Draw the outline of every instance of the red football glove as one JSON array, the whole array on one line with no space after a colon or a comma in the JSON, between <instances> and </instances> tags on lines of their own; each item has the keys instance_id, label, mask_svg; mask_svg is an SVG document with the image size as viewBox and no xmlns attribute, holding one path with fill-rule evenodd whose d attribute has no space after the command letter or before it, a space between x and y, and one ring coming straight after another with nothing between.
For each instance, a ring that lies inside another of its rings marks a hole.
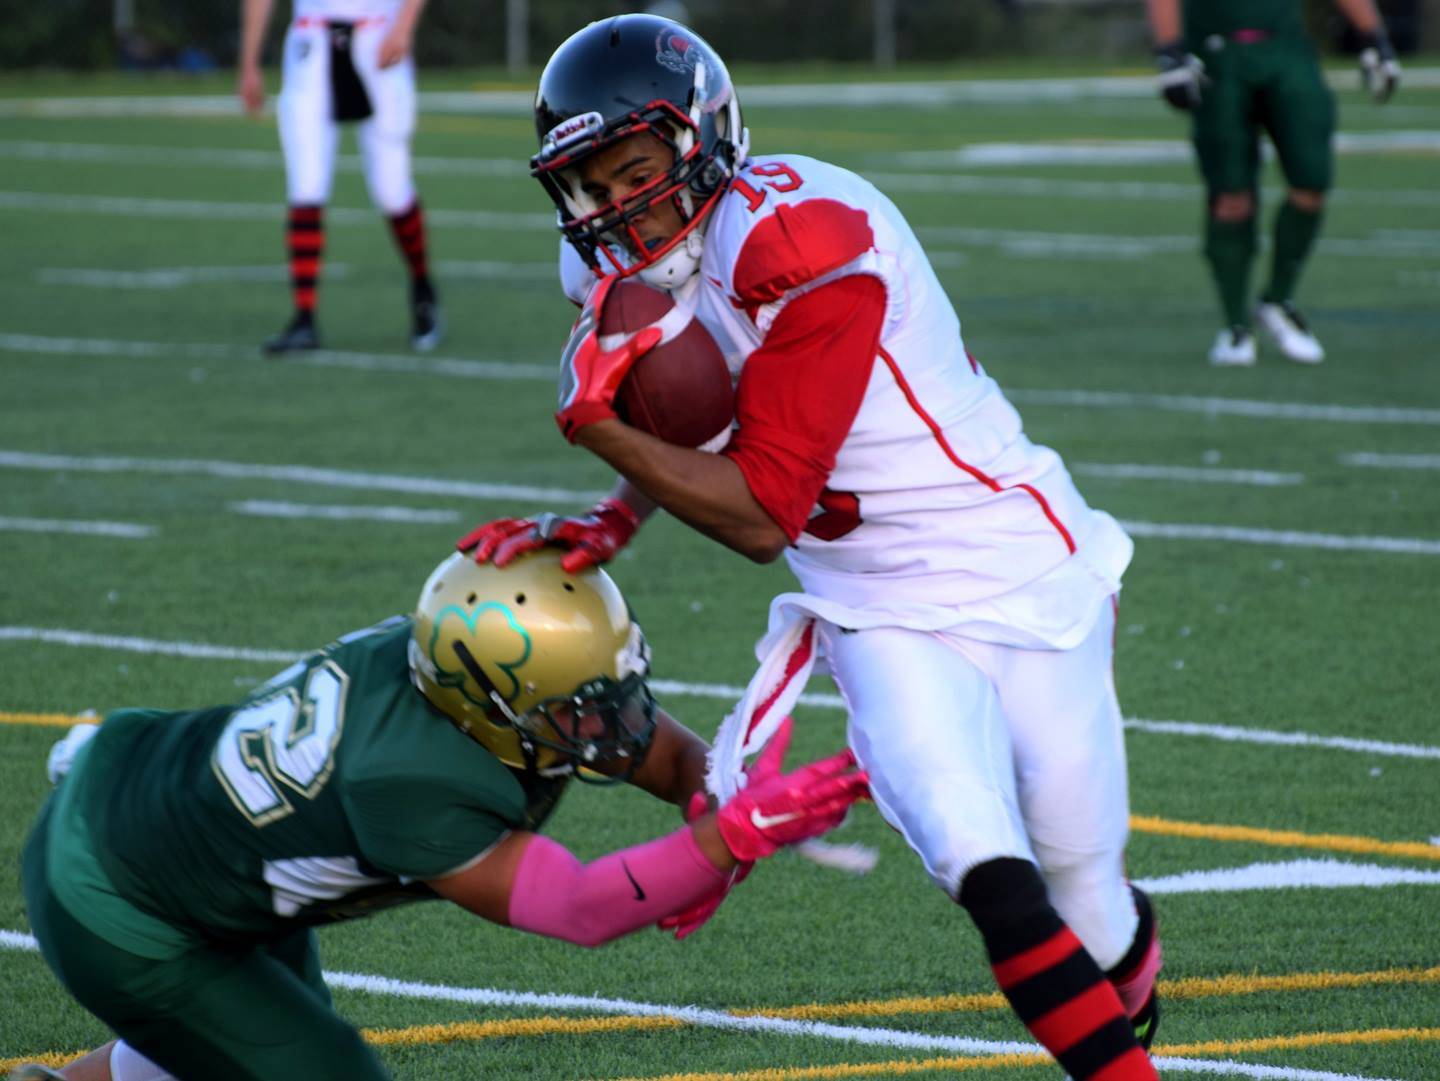
<instances>
[{"instance_id":1,"label":"red football glove","mask_svg":"<svg viewBox=\"0 0 1440 1081\"><path fill-rule=\"evenodd\" d=\"M656 923L661 930L673 930L676 940L682 940L695 932L713 916L733 888L746 878L754 866L754 862L740 862L730 873L724 882L711 896L680 912L663 918ZM692 822L708 811L708 800L702 791L692 795L685 813L686 822Z\"/></svg>"},{"instance_id":2,"label":"red football glove","mask_svg":"<svg viewBox=\"0 0 1440 1081\"><path fill-rule=\"evenodd\" d=\"M617 418L612 402L624 378L637 359L658 344L663 335L659 327L646 327L625 340L617 349L607 352L600 347L598 327L605 299L617 278L613 276L602 279L593 289L562 353L559 384L559 406L555 416L557 424L567 440L574 444L581 428L602 420Z\"/></svg>"},{"instance_id":3,"label":"red football glove","mask_svg":"<svg viewBox=\"0 0 1440 1081\"><path fill-rule=\"evenodd\" d=\"M856 761L849 749L785 775L779 771L790 740L794 721L787 717L749 771L747 786L715 813L720 835L737 861L751 861L768 856L784 846L813 838L839 825L852 803L868 795L868 775L863 771L854 769Z\"/></svg>"},{"instance_id":4,"label":"red football glove","mask_svg":"<svg viewBox=\"0 0 1440 1081\"><path fill-rule=\"evenodd\" d=\"M464 551L474 548L473 558L478 563L492 562L501 568L522 554L550 545L570 549L560 562L567 574L609 561L632 538L641 521L632 508L619 499L609 498L596 505L587 515L575 518L546 514L524 519L500 519L480 526L457 541L457 550Z\"/></svg>"}]
</instances>

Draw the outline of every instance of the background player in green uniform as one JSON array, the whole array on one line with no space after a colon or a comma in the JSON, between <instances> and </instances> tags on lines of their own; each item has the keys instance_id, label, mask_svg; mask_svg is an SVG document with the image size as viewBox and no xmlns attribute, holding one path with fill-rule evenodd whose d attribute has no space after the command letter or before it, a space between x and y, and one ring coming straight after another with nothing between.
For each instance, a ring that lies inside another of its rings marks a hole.
<instances>
[{"instance_id":1,"label":"background player in green uniform","mask_svg":"<svg viewBox=\"0 0 1440 1081\"><path fill-rule=\"evenodd\" d=\"M312 926L408 901L445 897L496 923L592 946L657 922L683 937L713 914L740 867L831 828L867 789L848 752L784 775L779 771L787 740L778 738L755 762L741 794L712 813L702 795L707 744L656 707L647 687L648 650L615 584L597 568L569 575L549 549L498 570L457 553L436 568L424 586L416 612L348 635L286 669L239 704L189 712L124 709L73 733L52 754L52 779L60 778L25 846L22 873L28 914L45 958L71 994L121 1037L64 1070L74 1080L386 1078L386 1072L358 1032L334 1011L320 969ZM690 824L673 834L582 865L562 847L536 833L576 773L596 780L625 780L686 809ZM42 1067L22 1067L17 1077L57 1077Z\"/></svg>"},{"instance_id":2,"label":"background player in green uniform","mask_svg":"<svg viewBox=\"0 0 1440 1081\"><path fill-rule=\"evenodd\" d=\"M1250 273L1256 251L1260 129L1267 131L1290 189L1276 218L1270 275L1253 314L1284 356L1300 363L1319 363L1325 352L1291 301L1296 284L1320 227L1326 193L1333 178L1331 142L1335 120L1334 100L1304 28L1301 0L1183 0L1170 0L1147 0L1160 70L1160 90L1168 102L1193 114L1193 144L1206 186L1208 206L1204 250L1217 287L1227 326L1217 337L1208 359L1215 365L1253 365L1257 353L1251 325ZM1396 88L1400 69L1373 0L1335 0L1365 42L1360 57L1363 80L1378 102L1386 101Z\"/></svg>"}]
</instances>

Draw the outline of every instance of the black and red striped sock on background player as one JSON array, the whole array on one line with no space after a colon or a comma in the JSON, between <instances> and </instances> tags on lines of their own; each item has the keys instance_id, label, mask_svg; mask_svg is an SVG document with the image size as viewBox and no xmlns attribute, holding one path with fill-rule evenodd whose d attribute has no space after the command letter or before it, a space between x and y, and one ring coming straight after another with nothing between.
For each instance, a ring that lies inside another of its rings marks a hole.
<instances>
[{"instance_id":1,"label":"black and red striped sock on background player","mask_svg":"<svg viewBox=\"0 0 1440 1081\"><path fill-rule=\"evenodd\" d=\"M423 210L418 198L407 211L387 219L396 243L409 269L413 281L428 283L428 260Z\"/></svg>"},{"instance_id":2,"label":"black and red striped sock on background player","mask_svg":"<svg viewBox=\"0 0 1440 1081\"><path fill-rule=\"evenodd\" d=\"M311 205L291 205L289 209L286 234L290 277L294 303L297 313L313 314L316 301L316 292L324 246L323 207Z\"/></svg>"},{"instance_id":3,"label":"black and red striped sock on background player","mask_svg":"<svg viewBox=\"0 0 1440 1081\"><path fill-rule=\"evenodd\" d=\"M959 899L980 930L998 985L1025 1026L1075 1081L1155 1081L1158 1076L1145 1051L1141 1048L1115 988L1049 902L1044 883L1035 865L1025 860L1006 858L979 864L964 877Z\"/></svg>"}]
</instances>

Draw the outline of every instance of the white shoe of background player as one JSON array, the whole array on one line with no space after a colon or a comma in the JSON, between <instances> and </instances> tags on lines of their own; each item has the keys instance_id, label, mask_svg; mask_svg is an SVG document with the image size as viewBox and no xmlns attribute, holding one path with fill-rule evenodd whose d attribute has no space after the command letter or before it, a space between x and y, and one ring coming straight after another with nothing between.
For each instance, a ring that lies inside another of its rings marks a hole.
<instances>
[{"instance_id":1,"label":"white shoe of background player","mask_svg":"<svg viewBox=\"0 0 1440 1081\"><path fill-rule=\"evenodd\" d=\"M1309 329L1300 313L1288 302L1274 303L1261 302L1256 308L1256 319L1285 357L1297 363L1316 364L1323 361L1325 354L1323 347Z\"/></svg>"},{"instance_id":2,"label":"white shoe of background player","mask_svg":"<svg viewBox=\"0 0 1440 1081\"><path fill-rule=\"evenodd\" d=\"M1256 361L1256 347L1254 335L1249 329L1242 326L1233 326L1220 331L1209 354L1209 361L1211 365L1228 367L1235 366L1253 366Z\"/></svg>"}]
</instances>

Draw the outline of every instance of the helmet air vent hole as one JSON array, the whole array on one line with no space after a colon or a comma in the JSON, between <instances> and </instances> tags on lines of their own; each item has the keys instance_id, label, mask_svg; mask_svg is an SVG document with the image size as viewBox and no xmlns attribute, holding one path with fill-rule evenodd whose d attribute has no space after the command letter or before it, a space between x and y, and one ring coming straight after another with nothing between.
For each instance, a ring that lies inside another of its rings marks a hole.
<instances>
[{"instance_id":1,"label":"helmet air vent hole","mask_svg":"<svg viewBox=\"0 0 1440 1081\"><path fill-rule=\"evenodd\" d=\"M575 593L575 589L572 583L568 582L563 583L563 589L567 592Z\"/></svg>"},{"instance_id":2,"label":"helmet air vent hole","mask_svg":"<svg viewBox=\"0 0 1440 1081\"><path fill-rule=\"evenodd\" d=\"M474 592L470 592L467 597L466 603L472 605L477 601L477 594Z\"/></svg>"},{"instance_id":3,"label":"helmet air vent hole","mask_svg":"<svg viewBox=\"0 0 1440 1081\"><path fill-rule=\"evenodd\" d=\"M517 593L515 597L516 604L523 605L526 601L526 595L523 593Z\"/></svg>"}]
</instances>

